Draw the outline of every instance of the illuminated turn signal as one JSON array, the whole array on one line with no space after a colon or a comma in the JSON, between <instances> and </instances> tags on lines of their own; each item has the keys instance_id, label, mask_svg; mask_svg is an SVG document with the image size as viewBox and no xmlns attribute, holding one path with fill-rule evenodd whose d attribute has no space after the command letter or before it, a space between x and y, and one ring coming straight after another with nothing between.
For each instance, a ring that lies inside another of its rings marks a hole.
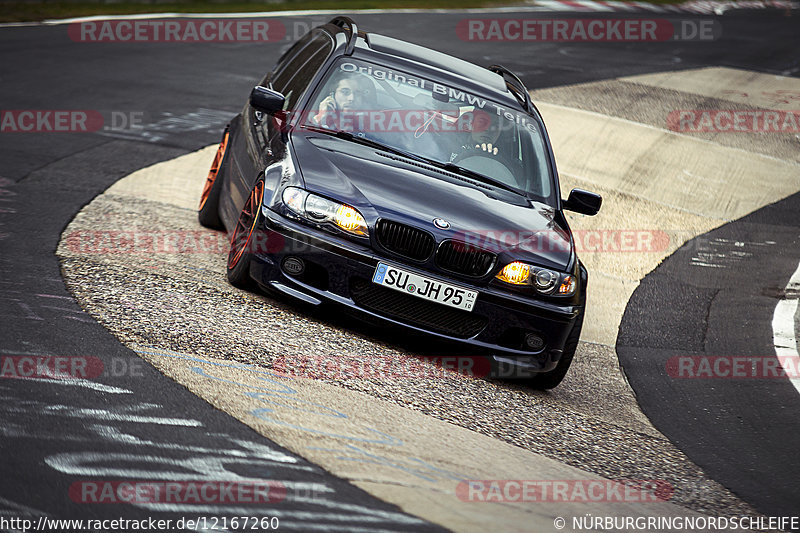
<instances>
[{"instance_id":1,"label":"illuminated turn signal","mask_svg":"<svg viewBox=\"0 0 800 533\"><path fill-rule=\"evenodd\" d=\"M512 284L520 285L527 284L530 277L530 265L515 261L509 264L498 273L496 277L502 281Z\"/></svg>"},{"instance_id":2,"label":"illuminated turn signal","mask_svg":"<svg viewBox=\"0 0 800 533\"><path fill-rule=\"evenodd\" d=\"M575 277L570 275L563 276L562 282L559 287L557 293L561 295L571 295L575 291L576 285L576 281Z\"/></svg>"},{"instance_id":3,"label":"illuminated turn signal","mask_svg":"<svg viewBox=\"0 0 800 533\"><path fill-rule=\"evenodd\" d=\"M336 211L334 218L335 224L342 229L353 234L365 236L368 235L368 231L366 222L362 215L355 209L347 205L341 204Z\"/></svg>"}]
</instances>

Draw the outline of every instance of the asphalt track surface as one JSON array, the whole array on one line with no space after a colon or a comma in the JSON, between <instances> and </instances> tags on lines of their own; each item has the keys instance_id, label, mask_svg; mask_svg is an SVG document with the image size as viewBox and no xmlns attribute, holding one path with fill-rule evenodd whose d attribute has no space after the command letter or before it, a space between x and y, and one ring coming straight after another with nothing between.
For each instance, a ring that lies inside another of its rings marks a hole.
<instances>
[{"instance_id":1,"label":"asphalt track surface","mask_svg":"<svg viewBox=\"0 0 800 533\"><path fill-rule=\"evenodd\" d=\"M1 346L3 356L45 355L98 357L108 374L90 382L2 380L2 484L0 488L0 517L104 518L153 516L159 510L133 505L109 506L75 502L68 490L76 481L113 478L203 479L216 474L187 461L202 455L231 457L228 468L248 480L283 478L296 501L286 507L285 523L298 519L291 511L312 511L321 525L331 527L330 506L353 505L350 522L338 522L340 527L397 530L436 529L297 458L228 416L213 409L139 359L81 310L64 287L54 252L62 230L81 207L121 177L150 164L175 157L215 142L226 119L236 113L250 88L274 62L286 43L232 44L95 44L71 42L65 26L0 28L3 71L0 97L3 109L83 109L141 120L150 128L78 134L2 133L0 178ZM718 480L767 514L797 512L797 461L786 464L798 448L797 397L789 385L770 383L754 398L731 382L711 389L701 382L661 385L656 366L637 358L643 347L700 352L762 353L771 349L770 308L776 297L714 288L745 287L751 268L736 268L704 273L704 286L676 290L674 283L690 265L692 249L688 246L643 281L630 304L618 343L622 363L643 408L659 429ZM530 89L653 72L719 65L794 76L799 72L797 19L777 13L732 12L723 17L725 39L706 43L564 44L466 43L437 29L455 26L456 14L358 15L361 26L450 53L479 64L502 63L519 73ZM718 230L720 236L735 236L748 243L771 238L796 253L797 197L792 198ZM755 253L746 261L779 290L797 266L797 255ZM735 397L748 419L732 420L724 414ZM667 322L662 335L643 335L652 325L640 316ZM734 319L743 305L752 311L745 329ZM302 500L311 490L326 497ZM676 416L676 403L686 416ZM684 294L682 306L673 302Z\"/></svg>"},{"instance_id":2,"label":"asphalt track surface","mask_svg":"<svg viewBox=\"0 0 800 533\"><path fill-rule=\"evenodd\" d=\"M769 516L798 510L800 463L788 459L800 444L800 420L796 415L798 392L787 379L677 379L667 371L669 359L680 357L751 356L773 360L775 356L772 321L778 299L797 296L783 291L800 261L800 194L796 194L687 242L644 279L630 299L617 342L617 355L642 408L652 422L712 477Z\"/></svg>"}]
</instances>

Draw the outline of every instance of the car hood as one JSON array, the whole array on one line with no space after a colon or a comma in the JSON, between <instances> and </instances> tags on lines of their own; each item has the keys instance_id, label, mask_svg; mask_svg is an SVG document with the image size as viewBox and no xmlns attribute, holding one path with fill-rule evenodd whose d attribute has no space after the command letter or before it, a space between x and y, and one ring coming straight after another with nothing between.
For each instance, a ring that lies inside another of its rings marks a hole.
<instances>
[{"instance_id":1,"label":"car hood","mask_svg":"<svg viewBox=\"0 0 800 533\"><path fill-rule=\"evenodd\" d=\"M292 137L292 143L306 189L351 205L360 210L372 227L378 218L386 218L424 229L435 235L437 242L451 237L502 254L506 259L527 261L563 270L571 263L572 241L569 231L556 222L554 208L493 187L466 183L454 174L420 165L415 161L342 139L319 133L296 132ZM447 230L438 229L432 222L439 217L451 225Z\"/></svg>"}]
</instances>

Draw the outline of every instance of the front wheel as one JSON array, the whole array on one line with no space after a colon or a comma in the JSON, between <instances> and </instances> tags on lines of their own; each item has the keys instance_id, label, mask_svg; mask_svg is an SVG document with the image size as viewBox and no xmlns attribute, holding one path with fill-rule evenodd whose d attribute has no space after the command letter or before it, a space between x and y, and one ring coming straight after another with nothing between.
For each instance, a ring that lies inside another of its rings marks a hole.
<instances>
[{"instance_id":1,"label":"front wheel","mask_svg":"<svg viewBox=\"0 0 800 533\"><path fill-rule=\"evenodd\" d=\"M261 218L261 208L264 192L264 180L259 180L255 185L244 205L238 219L231 238L230 247L227 263L227 276L230 283L238 288L249 288L252 284L248 269L253 256L254 235L257 231L258 225Z\"/></svg>"},{"instance_id":2,"label":"front wheel","mask_svg":"<svg viewBox=\"0 0 800 533\"><path fill-rule=\"evenodd\" d=\"M198 209L198 219L201 225L213 229L220 229L222 225L219 217L218 210L219 199L222 186L222 180L217 179L219 171L222 166L227 149L229 133L226 129L206 179L202 193L200 203Z\"/></svg>"},{"instance_id":3,"label":"front wheel","mask_svg":"<svg viewBox=\"0 0 800 533\"><path fill-rule=\"evenodd\" d=\"M529 383L534 389L548 390L554 388L560 384L564 378L572 362L578 343L582 327L584 314L582 312L565 343L562 355L558 362L556 367L551 371L540 373L531 379Z\"/></svg>"}]
</instances>

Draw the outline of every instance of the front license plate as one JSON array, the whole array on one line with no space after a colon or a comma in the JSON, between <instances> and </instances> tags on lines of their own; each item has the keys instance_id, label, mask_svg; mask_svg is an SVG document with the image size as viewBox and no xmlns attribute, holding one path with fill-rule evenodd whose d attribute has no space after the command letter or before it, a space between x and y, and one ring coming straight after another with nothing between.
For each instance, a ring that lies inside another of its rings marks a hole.
<instances>
[{"instance_id":1,"label":"front license plate","mask_svg":"<svg viewBox=\"0 0 800 533\"><path fill-rule=\"evenodd\" d=\"M378 263L372 282L425 299L467 311L472 311L478 293L434 280L384 263Z\"/></svg>"}]
</instances>

